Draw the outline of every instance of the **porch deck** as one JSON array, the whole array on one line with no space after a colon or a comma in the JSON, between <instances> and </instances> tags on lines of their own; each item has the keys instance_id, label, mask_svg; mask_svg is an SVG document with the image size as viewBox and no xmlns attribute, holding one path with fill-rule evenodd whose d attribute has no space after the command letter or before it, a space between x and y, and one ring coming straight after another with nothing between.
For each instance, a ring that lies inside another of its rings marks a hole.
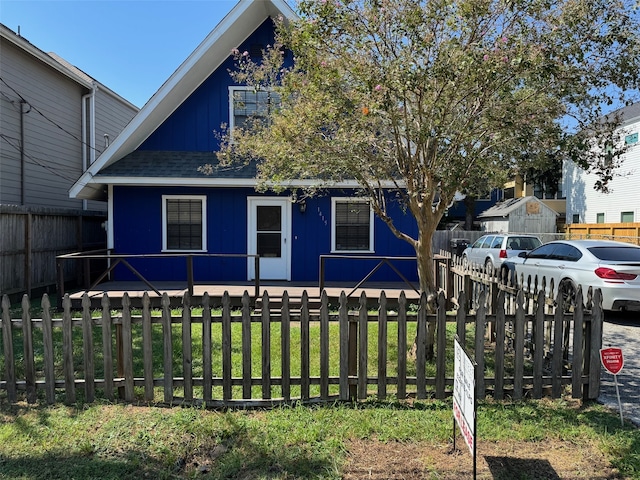
<instances>
[{"instance_id":1,"label":"porch deck","mask_svg":"<svg viewBox=\"0 0 640 480\"><path fill-rule=\"evenodd\" d=\"M247 291L252 305L257 305L265 293L277 304L286 290L292 303L301 298L305 290L311 301L319 301L322 292L317 284L290 282L271 282L262 280L260 284L257 299L254 282L194 284L191 302L193 306L200 303L205 292L209 294L212 305L219 305L225 292L229 294L233 305L240 306L242 297ZM124 282L111 281L99 284L90 290L80 290L69 294L74 309L81 307L82 298L86 292L92 303L92 308L99 308L104 294L108 296L112 307L119 307L126 291L132 306L139 306L146 291L153 307L159 307L162 295L166 293L170 299L172 307L182 305L182 299L188 291L188 287L182 282L153 282L158 292L152 290L143 282L130 281ZM408 284L400 282L390 283L369 282L357 288L351 283L328 283L323 287L331 303L336 303L343 292L347 295L350 305L357 305L361 295L364 291L370 305L376 305L383 290L391 305L397 300L403 290L408 301L415 302L419 300L420 294L411 288Z\"/></svg>"}]
</instances>

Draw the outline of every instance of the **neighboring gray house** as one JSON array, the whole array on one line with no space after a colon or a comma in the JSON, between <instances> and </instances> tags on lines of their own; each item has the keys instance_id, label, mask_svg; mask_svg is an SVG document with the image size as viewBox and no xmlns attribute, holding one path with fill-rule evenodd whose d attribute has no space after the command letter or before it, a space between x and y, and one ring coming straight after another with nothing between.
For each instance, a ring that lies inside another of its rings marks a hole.
<instances>
[{"instance_id":1,"label":"neighboring gray house","mask_svg":"<svg viewBox=\"0 0 640 480\"><path fill-rule=\"evenodd\" d=\"M106 203L84 201L70 198L68 190L105 148L105 143L117 136L138 111L137 107L67 62L54 54L48 54L0 23L0 204L75 209L106 210Z\"/></svg>"},{"instance_id":2,"label":"neighboring gray house","mask_svg":"<svg viewBox=\"0 0 640 480\"><path fill-rule=\"evenodd\" d=\"M51 288L56 282L56 255L73 251L103 248L106 244L105 222L107 206L105 202L82 200L69 197L69 189L105 149L108 141L113 141L140 109L53 53L48 54L0 23L0 293L17 296ZM67 261L65 279L79 282L81 269Z\"/></svg>"},{"instance_id":3,"label":"neighboring gray house","mask_svg":"<svg viewBox=\"0 0 640 480\"><path fill-rule=\"evenodd\" d=\"M542 233L556 233L556 219L559 214L534 196L528 196L508 200L497 204L483 212L478 217L482 226L482 230L490 232Z\"/></svg>"}]
</instances>

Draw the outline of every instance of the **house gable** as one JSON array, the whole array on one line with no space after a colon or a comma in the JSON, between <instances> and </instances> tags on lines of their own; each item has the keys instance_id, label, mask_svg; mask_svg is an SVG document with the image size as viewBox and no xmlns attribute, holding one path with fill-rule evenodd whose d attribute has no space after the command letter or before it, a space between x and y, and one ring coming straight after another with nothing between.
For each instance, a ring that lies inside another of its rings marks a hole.
<instances>
[{"instance_id":1,"label":"house gable","mask_svg":"<svg viewBox=\"0 0 640 480\"><path fill-rule=\"evenodd\" d=\"M229 73L234 69L234 59L230 56L142 143L138 150L151 150L164 151L168 150L191 151L217 151L220 147L217 133L221 133L221 124L229 124L229 86L235 85ZM264 21L242 44L237 47L239 51L260 51L268 45L273 45L274 39L274 21L270 18Z\"/></svg>"},{"instance_id":2,"label":"house gable","mask_svg":"<svg viewBox=\"0 0 640 480\"><path fill-rule=\"evenodd\" d=\"M107 184L99 174L105 168L132 153L148 140L164 123L175 112L217 71L222 70L221 66L229 59L231 50L243 44L251 34L257 30L271 18L281 16L285 19L296 19L295 13L285 0L241 0L234 8L212 31L207 37L159 89L123 131L109 146L103 154L73 186L69 193L72 198L98 198L103 195ZM188 142L204 146L210 142L210 134L202 134L189 137ZM149 144L144 148L159 148ZM192 101L196 102L199 97L197 93ZM189 109L190 104L188 101L184 113ZM205 108L199 102L196 108ZM173 145L170 149L178 149Z\"/></svg>"}]
</instances>

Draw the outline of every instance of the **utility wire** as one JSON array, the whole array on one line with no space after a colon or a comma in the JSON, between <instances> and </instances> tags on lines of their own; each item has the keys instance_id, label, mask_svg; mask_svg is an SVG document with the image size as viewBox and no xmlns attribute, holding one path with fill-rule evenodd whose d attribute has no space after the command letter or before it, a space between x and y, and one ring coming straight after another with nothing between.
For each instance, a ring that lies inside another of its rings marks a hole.
<instances>
[{"instance_id":1,"label":"utility wire","mask_svg":"<svg viewBox=\"0 0 640 480\"><path fill-rule=\"evenodd\" d=\"M36 165L48 171L52 174L58 177L73 183L81 173L80 170L76 172L69 168L61 166L55 167L48 165L46 161L39 159L21 151L19 140L11 137L4 134L0 133L0 138L13 148L19 153L24 153L25 158L29 159L31 164ZM69 176L63 174L64 169L68 172Z\"/></svg>"},{"instance_id":2,"label":"utility wire","mask_svg":"<svg viewBox=\"0 0 640 480\"><path fill-rule=\"evenodd\" d=\"M17 90L10 85L0 76L0 81L14 93L23 102L30 106L29 107L40 115L49 122L79 142L84 146L89 148L95 151L99 155L103 152L97 148L90 145L89 143L85 142L75 134L67 130L56 122L50 118L22 96ZM2 95L8 99L10 98L3 93Z\"/></svg>"}]
</instances>

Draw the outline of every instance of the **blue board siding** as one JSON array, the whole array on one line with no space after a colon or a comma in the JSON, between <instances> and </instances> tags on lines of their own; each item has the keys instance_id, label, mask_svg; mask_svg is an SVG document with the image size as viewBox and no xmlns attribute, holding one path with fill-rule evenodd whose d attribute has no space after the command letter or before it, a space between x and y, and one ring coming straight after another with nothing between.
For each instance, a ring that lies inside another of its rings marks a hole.
<instances>
[{"instance_id":1,"label":"blue board siding","mask_svg":"<svg viewBox=\"0 0 640 480\"><path fill-rule=\"evenodd\" d=\"M216 71L211 74L169 118L161 125L154 132L138 149L144 150L187 151L215 151L219 149L219 143L216 133L221 132L221 124L229 124L229 86L236 85L228 72L234 69L234 61L230 56ZM272 20L268 19L237 49L241 51L251 51L252 45L274 45L274 29Z\"/></svg>"},{"instance_id":2,"label":"blue board siding","mask_svg":"<svg viewBox=\"0 0 640 480\"><path fill-rule=\"evenodd\" d=\"M254 189L210 188L115 187L113 199L114 219L114 242L115 254L162 254L162 195L205 195L207 204L207 253L242 254L247 253L247 196L258 196ZM307 200L307 211L303 214L296 205L292 205L292 280L316 283L319 278L319 255L331 253L331 195ZM245 258L204 259L198 257L194 263L194 277L197 282L245 281L247 277L247 266ZM168 258L164 259L138 259L131 264L144 276L152 281L184 281L186 277L186 263L184 259ZM326 262L326 281L359 281L376 265L377 261L349 260L334 260ZM415 256L412 247L404 241L397 239L383 222L375 218L375 252L369 255L386 256ZM415 235L415 220L397 208L394 216L399 227ZM395 265L411 280L417 279L415 261L403 261ZM400 281L396 273L385 266L370 280L375 281ZM114 272L117 280L136 280L135 276L123 267ZM335 192L336 196L343 197L349 192Z\"/></svg>"}]
</instances>

